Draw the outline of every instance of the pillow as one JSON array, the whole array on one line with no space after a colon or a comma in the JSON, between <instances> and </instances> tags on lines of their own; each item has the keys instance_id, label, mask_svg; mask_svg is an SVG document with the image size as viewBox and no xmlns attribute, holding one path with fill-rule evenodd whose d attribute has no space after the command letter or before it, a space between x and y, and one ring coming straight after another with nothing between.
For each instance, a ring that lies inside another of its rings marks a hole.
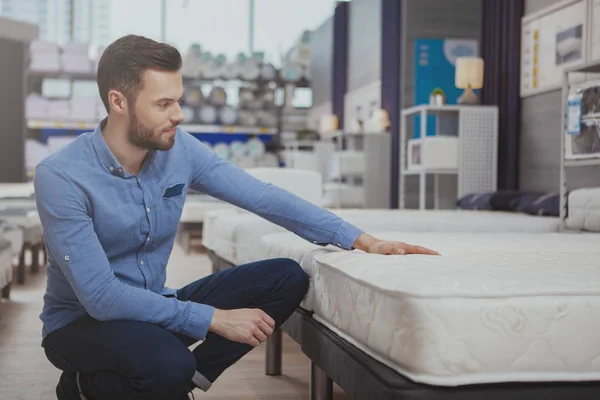
<instances>
[{"instance_id":1,"label":"pillow","mask_svg":"<svg viewBox=\"0 0 600 400\"><path fill-rule=\"evenodd\" d=\"M558 217L560 205L558 194L524 194L518 201L517 211L533 215Z\"/></svg>"},{"instance_id":2,"label":"pillow","mask_svg":"<svg viewBox=\"0 0 600 400\"><path fill-rule=\"evenodd\" d=\"M490 200L495 193L472 193L464 196L457 201L457 204L459 208L467 210L492 210L492 207L490 203Z\"/></svg>"}]
</instances>

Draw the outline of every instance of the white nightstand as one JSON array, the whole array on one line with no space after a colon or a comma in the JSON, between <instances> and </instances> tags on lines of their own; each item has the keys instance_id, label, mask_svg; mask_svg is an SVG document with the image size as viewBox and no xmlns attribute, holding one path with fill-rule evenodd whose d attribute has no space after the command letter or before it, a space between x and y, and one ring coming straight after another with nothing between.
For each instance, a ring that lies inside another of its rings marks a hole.
<instances>
[{"instance_id":1,"label":"white nightstand","mask_svg":"<svg viewBox=\"0 0 600 400\"><path fill-rule=\"evenodd\" d=\"M468 106L446 105L441 106L419 105L401 111L400 140L400 182L399 189L400 209L405 208L405 186L406 176L413 175L419 176L419 209L426 209L426 177L433 174L435 180L434 189L434 207L438 209L439 195L439 185L438 176L443 175L456 175L458 184L457 191L457 198L469 193L495 191L497 188L498 108L494 106ZM426 136L427 128L427 118L430 114L439 117L455 117L455 132L450 131L443 135L440 134L440 118L436 118L436 136ZM408 131L408 127L412 127L412 118L421 115L420 124L420 138L413 139L412 130Z\"/></svg>"}]
</instances>

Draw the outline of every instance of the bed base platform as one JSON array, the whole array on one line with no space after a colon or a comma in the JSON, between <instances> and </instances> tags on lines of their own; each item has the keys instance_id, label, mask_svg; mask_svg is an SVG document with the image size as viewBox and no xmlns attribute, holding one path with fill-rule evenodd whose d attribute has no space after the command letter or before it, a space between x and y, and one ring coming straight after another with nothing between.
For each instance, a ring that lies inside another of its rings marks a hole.
<instances>
[{"instance_id":1,"label":"bed base platform","mask_svg":"<svg viewBox=\"0 0 600 400\"><path fill-rule=\"evenodd\" d=\"M454 387L442 387L416 383L374 359L340 337L315 319L310 317L304 317L302 321L302 350L311 360L314 365L311 369L311 399L332 400L332 381L336 382L344 391L354 399L439 400L477 400L481 399L492 400L523 400L534 399L557 400L583 399L588 400L600 398L600 382L533 382L469 385Z\"/></svg>"},{"instance_id":2,"label":"bed base platform","mask_svg":"<svg viewBox=\"0 0 600 400\"><path fill-rule=\"evenodd\" d=\"M333 400L333 381L339 386L354 399L401 400L528 400L533 399L556 400L600 400L600 382L523 382L468 385L453 387L435 386L417 383L381 363L348 342L312 317L312 313L298 308L282 326L267 340L266 375L281 375L282 367L282 331L286 332L293 340L300 344L302 351L311 361L310 400ZM209 250L208 254L213 264L213 272L235 266Z\"/></svg>"}]
</instances>

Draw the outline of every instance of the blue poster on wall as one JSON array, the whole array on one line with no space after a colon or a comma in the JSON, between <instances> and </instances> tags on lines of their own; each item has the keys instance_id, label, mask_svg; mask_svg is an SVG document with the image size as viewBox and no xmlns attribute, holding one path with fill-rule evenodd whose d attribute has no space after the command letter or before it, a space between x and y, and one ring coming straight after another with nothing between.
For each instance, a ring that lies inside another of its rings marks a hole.
<instances>
[{"instance_id":1,"label":"blue poster on wall","mask_svg":"<svg viewBox=\"0 0 600 400\"><path fill-rule=\"evenodd\" d=\"M430 95L434 89L439 88L444 92L447 104L456 104L463 90L455 87L455 65L457 57L470 56L478 56L478 40L442 39L432 39L423 38L415 40L415 64L414 105L429 104L430 100ZM427 116L427 136L436 136L436 122L439 122L440 129L444 121L436 121L436 116ZM413 138L420 138L420 117L416 116L413 121Z\"/></svg>"}]
</instances>

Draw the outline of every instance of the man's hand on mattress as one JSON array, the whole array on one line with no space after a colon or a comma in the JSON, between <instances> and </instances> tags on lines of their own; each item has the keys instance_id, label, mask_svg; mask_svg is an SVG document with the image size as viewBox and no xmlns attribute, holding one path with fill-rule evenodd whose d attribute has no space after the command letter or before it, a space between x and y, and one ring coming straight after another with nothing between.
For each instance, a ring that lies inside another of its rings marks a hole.
<instances>
[{"instance_id":1,"label":"man's hand on mattress","mask_svg":"<svg viewBox=\"0 0 600 400\"><path fill-rule=\"evenodd\" d=\"M247 309L225 310L215 309L212 321L209 330L232 341L249 344L256 348L274 333L275 321L268 315L260 309Z\"/></svg>"},{"instance_id":2,"label":"man's hand on mattress","mask_svg":"<svg viewBox=\"0 0 600 400\"><path fill-rule=\"evenodd\" d=\"M356 241L353 246L354 248L362 250L368 253L390 255L403 255L412 254L435 255L440 255L438 252L419 246L408 244L403 242L380 240L370 235L363 233Z\"/></svg>"}]
</instances>

